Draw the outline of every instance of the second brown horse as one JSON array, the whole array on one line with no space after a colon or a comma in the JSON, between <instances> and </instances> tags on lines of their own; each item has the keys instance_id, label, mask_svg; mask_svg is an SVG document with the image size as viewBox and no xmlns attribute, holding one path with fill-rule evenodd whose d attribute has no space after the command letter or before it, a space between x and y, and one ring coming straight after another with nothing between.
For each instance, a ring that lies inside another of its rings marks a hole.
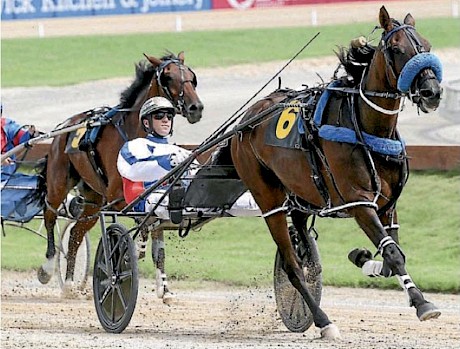
<instances>
[{"instance_id":1,"label":"second brown horse","mask_svg":"<svg viewBox=\"0 0 460 349\"><path fill-rule=\"evenodd\" d=\"M54 137L47 159L46 167L43 173L44 178L42 191L46 193L44 217L48 243L46 255L47 261L38 272L39 280L45 284L51 278L54 268L55 249L54 228L56 221L58 208L72 189L77 186L80 194L84 197L83 211L71 230L67 256L67 267L65 279L66 287L72 288L76 254L85 234L94 226L98 219L97 213L103 205L119 211L124 205L122 181L116 166L118 153L123 144L128 140L146 135L139 125L139 112L142 105L149 97L162 96L171 100L181 114L192 124L198 122L202 118L203 105L196 91L197 81L196 75L184 62L184 52L177 55L169 54L160 59L145 55L148 61L141 61L136 67L136 79L121 95L120 104L108 113L112 114L108 123L100 129L97 141L83 152L79 146L69 152L69 133ZM93 110L73 116L60 126L68 126L80 123L92 117L98 111Z\"/></svg>"}]
</instances>

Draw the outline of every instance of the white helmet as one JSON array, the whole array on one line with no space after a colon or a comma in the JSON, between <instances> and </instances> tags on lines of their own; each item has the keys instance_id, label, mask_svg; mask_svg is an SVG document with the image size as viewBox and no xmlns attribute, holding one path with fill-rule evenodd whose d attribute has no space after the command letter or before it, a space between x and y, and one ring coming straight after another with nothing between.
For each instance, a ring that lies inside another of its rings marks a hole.
<instances>
[{"instance_id":1,"label":"white helmet","mask_svg":"<svg viewBox=\"0 0 460 349\"><path fill-rule=\"evenodd\" d=\"M150 129L146 128L143 122L144 118L148 120L150 125L151 120L149 120L149 117L159 111L170 112L175 116L176 111L172 103L166 98L157 96L158 97L153 97L147 100L142 106L140 110L140 115L139 113L141 124L143 125L145 132L155 133L151 126ZM172 126L171 128L171 134L172 132Z\"/></svg>"}]
</instances>

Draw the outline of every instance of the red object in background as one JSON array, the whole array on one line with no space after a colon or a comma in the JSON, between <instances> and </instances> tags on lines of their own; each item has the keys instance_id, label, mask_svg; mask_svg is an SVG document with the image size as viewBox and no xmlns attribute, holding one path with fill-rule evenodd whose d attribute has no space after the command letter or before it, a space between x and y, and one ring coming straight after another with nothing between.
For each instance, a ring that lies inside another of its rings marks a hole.
<instances>
[{"instance_id":1,"label":"red object in background","mask_svg":"<svg viewBox=\"0 0 460 349\"><path fill-rule=\"evenodd\" d=\"M212 0L212 9L228 9L233 8L242 10L250 8L270 7L298 5L317 4L333 3L342 2L351 2L354 0Z\"/></svg>"}]
</instances>

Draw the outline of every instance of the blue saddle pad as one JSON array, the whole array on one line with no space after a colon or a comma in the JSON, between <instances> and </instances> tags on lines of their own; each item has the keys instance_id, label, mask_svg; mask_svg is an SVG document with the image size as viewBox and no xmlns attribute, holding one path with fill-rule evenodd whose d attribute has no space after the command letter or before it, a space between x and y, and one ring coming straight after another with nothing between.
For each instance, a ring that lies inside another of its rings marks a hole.
<instances>
[{"instance_id":1,"label":"blue saddle pad","mask_svg":"<svg viewBox=\"0 0 460 349\"><path fill-rule=\"evenodd\" d=\"M2 182L1 197L1 217L6 220L20 222L28 222L41 211L43 210L43 204L37 195L38 180L38 176L34 175L28 175L20 173L13 173L7 181Z\"/></svg>"}]
</instances>

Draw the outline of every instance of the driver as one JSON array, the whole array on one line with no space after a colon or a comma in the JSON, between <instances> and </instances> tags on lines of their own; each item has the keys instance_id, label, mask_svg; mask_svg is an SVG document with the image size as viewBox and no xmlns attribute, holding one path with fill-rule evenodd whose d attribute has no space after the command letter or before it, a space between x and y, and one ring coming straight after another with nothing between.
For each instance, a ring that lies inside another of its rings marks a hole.
<instances>
[{"instance_id":1,"label":"driver","mask_svg":"<svg viewBox=\"0 0 460 349\"><path fill-rule=\"evenodd\" d=\"M118 170L123 180L123 189L126 202L131 203L144 191L165 175L174 167L188 157L190 152L176 145L168 144L168 140L172 132L173 119L175 115L175 108L168 99L161 97L154 97L147 100L142 107L140 113L140 120L143 128L147 133L146 138L137 138L124 144L119 153L117 163ZM167 184L161 186L144 200L140 202L134 207L134 211L149 212L161 198L167 188ZM168 197L167 195L155 211L156 216L163 219L169 219L168 207Z\"/></svg>"},{"instance_id":2,"label":"driver","mask_svg":"<svg viewBox=\"0 0 460 349\"><path fill-rule=\"evenodd\" d=\"M3 105L0 103L1 136L1 153L3 154L17 146L28 141L37 135L34 125L26 126L22 126L12 119L3 116ZM1 181L3 182L9 179L12 174L16 171L16 165L15 160L20 157L21 157L24 151L20 153L4 159L1 165Z\"/></svg>"},{"instance_id":3,"label":"driver","mask_svg":"<svg viewBox=\"0 0 460 349\"><path fill-rule=\"evenodd\" d=\"M175 114L175 108L168 99L161 97L152 97L145 102L140 111L140 119L142 126L147 133L146 138L138 138L125 143L119 153L117 163L118 171L122 177L124 194L127 203L131 203L150 186L154 184L176 166L190 156L191 152L181 147L167 143L172 131L173 121ZM237 200L228 213L234 216L259 216L261 212L250 193L246 192ZM139 212L150 212L159 201L168 187L167 182L149 195L146 199L139 202L133 209ZM170 199L166 195L155 210L155 215L162 219L169 219L168 203ZM193 169L192 163L192 170L185 177L191 177ZM187 186L185 179L182 184Z\"/></svg>"}]
</instances>

